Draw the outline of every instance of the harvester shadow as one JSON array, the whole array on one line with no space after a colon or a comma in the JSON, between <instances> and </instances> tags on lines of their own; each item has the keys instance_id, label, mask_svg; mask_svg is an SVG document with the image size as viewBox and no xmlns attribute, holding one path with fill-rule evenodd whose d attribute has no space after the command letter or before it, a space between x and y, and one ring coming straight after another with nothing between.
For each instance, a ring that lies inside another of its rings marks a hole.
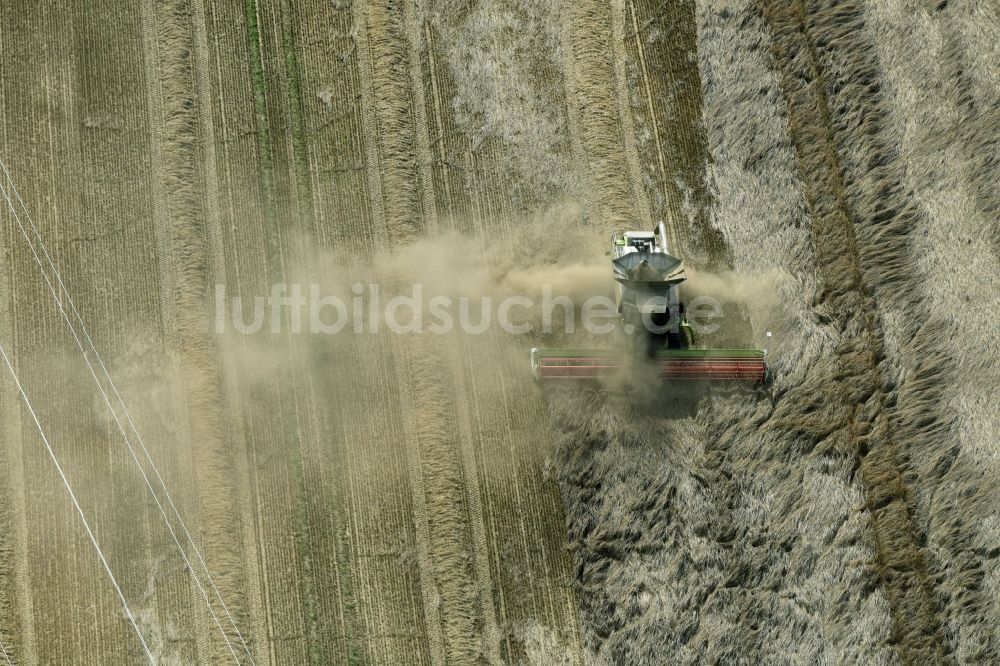
<instances>
[{"instance_id":1,"label":"harvester shadow","mask_svg":"<svg viewBox=\"0 0 1000 666\"><path fill-rule=\"evenodd\" d=\"M548 398L558 400L568 398L584 411L598 411L611 403L627 405L636 415L658 420L670 420L696 417L701 409L711 409L711 398L717 398L753 401L759 399L765 389L760 387L721 385L717 382L686 380L682 382L670 382L657 379L641 382L634 379L624 382L617 382L613 385L595 382L582 386L545 387Z\"/></svg>"},{"instance_id":2,"label":"harvester shadow","mask_svg":"<svg viewBox=\"0 0 1000 666\"><path fill-rule=\"evenodd\" d=\"M632 397L635 410L640 414L649 418L672 419L692 418L696 416L703 399L709 395L712 388L703 382L687 382L683 384L659 382L659 386L647 386L635 391Z\"/></svg>"}]
</instances>

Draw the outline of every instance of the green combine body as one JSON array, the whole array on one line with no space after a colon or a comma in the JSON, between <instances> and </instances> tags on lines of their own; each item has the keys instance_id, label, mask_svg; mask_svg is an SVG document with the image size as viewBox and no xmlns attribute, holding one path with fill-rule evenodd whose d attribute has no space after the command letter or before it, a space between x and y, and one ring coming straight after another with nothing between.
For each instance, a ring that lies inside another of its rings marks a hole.
<instances>
[{"instance_id":1,"label":"green combine body","mask_svg":"<svg viewBox=\"0 0 1000 666\"><path fill-rule=\"evenodd\" d=\"M762 382L766 379L766 351L750 349L691 349L690 331L684 316L684 307L679 296L678 285L685 280L680 260L667 252L666 227L661 223L654 232L626 232L613 235L612 240L614 278L618 283L618 311L624 330L633 332L625 349L531 349L531 374L540 382L592 381L612 378L631 371L641 364L651 368L660 378L667 380L716 380ZM672 322L680 324L672 327L666 325Z\"/></svg>"}]
</instances>

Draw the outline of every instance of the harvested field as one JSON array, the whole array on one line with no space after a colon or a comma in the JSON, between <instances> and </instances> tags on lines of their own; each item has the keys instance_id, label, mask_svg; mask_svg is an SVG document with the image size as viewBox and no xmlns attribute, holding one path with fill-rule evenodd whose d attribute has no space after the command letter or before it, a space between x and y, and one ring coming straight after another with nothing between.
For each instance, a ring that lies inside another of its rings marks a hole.
<instances>
[{"instance_id":1,"label":"harvested field","mask_svg":"<svg viewBox=\"0 0 1000 666\"><path fill-rule=\"evenodd\" d=\"M0 157L8 170L0 216L0 345L13 364L0 370L0 664L307 664L993 663L1000 660L1000 470L998 464L1000 237L997 147L1000 140L1000 15L991 3L796 0L582 1L319 0L15 2L0 5ZM664 220L673 252L687 260L692 291L722 297L727 324L713 342L768 348L772 380L762 391L544 392L531 381L527 359L531 346L609 345L586 331L549 333L531 307L512 317L532 331L514 336L489 319L488 299L538 298L547 284L577 303L612 290L604 243L616 228L648 228ZM477 299L449 332L427 329L435 297ZM416 286L425 298L398 332L376 316ZM317 294L342 299L342 330L297 304Z\"/></svg>"}]
</instances>

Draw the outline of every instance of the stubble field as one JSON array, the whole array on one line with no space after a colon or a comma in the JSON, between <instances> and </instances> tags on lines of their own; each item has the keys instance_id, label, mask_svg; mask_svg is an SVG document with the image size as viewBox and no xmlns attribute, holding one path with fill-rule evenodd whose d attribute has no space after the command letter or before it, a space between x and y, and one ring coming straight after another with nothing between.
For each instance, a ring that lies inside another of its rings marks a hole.
<instances>
[{"instance_id":1,"label":"stubble field","mask_svg":"<svg viewBox=\"0 0 1000 666\"><path fill-rule=\"evenodd\" d=\"M0 340L136 620L134 628L86 532L10 372L0 371L0 664L138 663L491 664L831 663L990 663L998 658L1000 502L997 448L1000 249L997 179L1000 17L992 4L717 0L708 2L498 0L490 3L299 0L54 1L0 5L0 152L25 206L6 179L0 235ZM615 228L650 228L661 219L695 279L737 285L741 342L769 347L773 379L765 392L704 394L693 409L608 392L544 393L531 383L526 351L556 335L306 334L282 319L277 333L218 331L217 288L249 304L277 283L315 285L346 296L353 282L403 290L416 281L440 293L531 294L545 280L585 293L604 290L604 241Z\"/></svg>"}]
</instances>

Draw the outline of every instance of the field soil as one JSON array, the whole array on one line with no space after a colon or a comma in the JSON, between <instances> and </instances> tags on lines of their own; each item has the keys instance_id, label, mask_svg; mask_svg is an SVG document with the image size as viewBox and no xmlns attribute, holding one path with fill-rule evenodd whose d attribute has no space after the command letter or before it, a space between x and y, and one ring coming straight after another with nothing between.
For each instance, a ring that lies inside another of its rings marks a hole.
<instances>
[{"instance_id":1,"label":"field soil","mask_svg":"<svg viewBox=\"0 0 1000 666\"><path fill-rule=\"evenodd\" d=\"M1000 327L1000 172L1000 17L995 4L904 0L572 0L311 0L12 1L0 4L0 156L10 173L0 205L0 340L136 622L134 628L77 514L13 376L0 366L0 664L127 664L148 662L138 630L156 663L337 664L992 663L1000 660L1000 408ZM548 334L533 309L517 311L531 331L514 335L483 319L503 297L541 298L545 284L576 302L612 292L605 243L615 229L650 229L661 220L688 269L690 292L721 299L725 326L703 344L767 347L771 378L761 390L543 390L531 380L527 352L533 345L614 345L584 331ZM418 325L433 295L474 302L447 332ZM294 303L318 295L341 298L349 324L334 334ZM425 298L400 333L375 316L396 296L411 296L417 283Z\"/></svg>"}]
</instances>

